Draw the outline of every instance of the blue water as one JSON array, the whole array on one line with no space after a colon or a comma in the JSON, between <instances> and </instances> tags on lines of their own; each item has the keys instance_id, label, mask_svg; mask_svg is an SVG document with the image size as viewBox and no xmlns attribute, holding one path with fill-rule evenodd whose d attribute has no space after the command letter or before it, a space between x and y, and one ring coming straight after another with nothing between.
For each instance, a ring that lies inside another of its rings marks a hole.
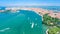
<instances>
[{"instance_id":1,"label":"blue water","mask_svg":"<svg viewBox=\"0 0 60 34\"><path fill-rule=\"evenodd\" d=\"M55 12L60 12L60 6L23 6L27 8L29 7L30 8L34 7L32 8L41 8L49 10L53 10ZM0 10L5 10L6 6L0 6L1 9ZM9 6L12 7L20 7L18 6Z\"/></svg>"},{"instance_id":2,"label":"blue water","mask_svg":"<svg viewBox=\"0 0 60 34\"><path fill-rule=\"evenodd\" d=\"M37 14L33 11L23 10L18 10L21 12L11 13L13 12L8 12L0 13L0 34L45 34L45 32L43 33L44 30L42 28L42 17Z\"/></svg>"},{"instance_id":3,"label":"blue water","mask_svg":"<svg viewBox=\"0 0 60 34\"><path fill-rule=\"evenodd\" d=\"M60 12L60 6L41 6L38 8L41 8L49 10L53 10L55 12Z\"/></svg>"},{"instance_id":4,"label":"blue water","mask_svg":"<svg viewBox=\"0 0 60 34\"><path fill-rule=\"evenodd\" d=\"M46 31L49 27L48 26L43 24L42 26L43 32L43 34L46 34Z\"/></svg>"}]
</instances>

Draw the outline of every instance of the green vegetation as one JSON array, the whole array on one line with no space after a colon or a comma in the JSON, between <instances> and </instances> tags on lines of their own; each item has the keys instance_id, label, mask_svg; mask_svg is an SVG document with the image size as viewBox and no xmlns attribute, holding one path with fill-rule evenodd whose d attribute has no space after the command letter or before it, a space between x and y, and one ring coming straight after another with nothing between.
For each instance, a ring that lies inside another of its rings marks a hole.
<instances>
[{"instance_id":1,"label":"green vegetation","mask_svg":"<svg viewBox=\"0 0 60 34\"><path fill-rule=\"evenodd\" d=\"M48 14L44 14L46 15L43 15L43 24L50 25L50 26L52 25L56 26L55 25L60 22L60 20L58 18L54 18L48 15Z\"/></svg>"},{"instance_id":2,"label":"green vegetation","mask_svg":"<svg viewBox=\"0 0 60 34\"><path fill-rule=\"evenodd\" d=\"M49 29L48 34L58 34L60 30L60 28L56 27L53 27Z\"/></svg>"},{"instance_id":3,"label":"green vegetation","mask_svg":"<svg viewBox=\"0 0 60 34\"><path fill-rule=\"evenodd\" d=\"M43 24L50 26L49 27L49 29L48 34L57 34L57 32L60 32L60 19L56 18L54 18L48 15L49 14L44 14L46 15L43 15ZM55 26L55 27L54 28L54 26Z\"/></svg>"}]
</instances>

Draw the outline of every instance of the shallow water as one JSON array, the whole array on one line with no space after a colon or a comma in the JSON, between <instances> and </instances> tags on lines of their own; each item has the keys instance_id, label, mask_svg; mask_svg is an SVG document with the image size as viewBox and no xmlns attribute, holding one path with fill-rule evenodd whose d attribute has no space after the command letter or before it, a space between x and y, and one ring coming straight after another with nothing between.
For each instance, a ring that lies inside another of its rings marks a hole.
<instances>
[{"instance_id":1,"label":"shallow water","mask_svg":"<svg viewBox=\"0 0 60 34\"><path fill-rule=\"evenodd\" d=\"M42 17L35 13L36 12L25 10L19 10L20 12L13 13L11 12L0 13L0 34L45 34L41 31L43 31L42 28Z\"/></svg>"}]
</instances>

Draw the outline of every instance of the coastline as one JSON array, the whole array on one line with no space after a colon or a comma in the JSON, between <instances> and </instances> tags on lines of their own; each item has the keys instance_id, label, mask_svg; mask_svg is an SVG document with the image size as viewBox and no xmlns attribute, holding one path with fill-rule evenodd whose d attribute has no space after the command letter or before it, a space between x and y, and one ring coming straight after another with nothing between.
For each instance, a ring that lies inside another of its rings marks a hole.
<instances>
[{"instance_id":1,"label":"coastline","mask_svg":"<svg viewBox=\"0 0 60 34\"><path fill-rule=\"evenodd\" d=\"M24 7L20 8L21 7L17 8L16 7L12 8L8 8L8 6L5 10L12 10L10 11L16 12L18 10L30 10L34 11L39 15L43 16L44 14L48 14L50 16L54 18L59 18L60 20L60 12L55 13L54 11L50 10L48 10L40 8L28 8ZM0 12L4 12L4 10L2 10L0 10Z\"/></svg>"},{"instance_id":2,"label":"coastline","mask_svg":"<svg viewBox=\"0 0 60 34\"><path fill-rule=\"evenodd\" d=\"M44 14L48 14L50 16L54 18L56 18L60 19L60 12L55 13L55 12L51 10L47 10L40 8L22 8L20 9L27 10L32 10L36 12L37 14L42 16L42 18Z\"/></svg>"},{"instance_id":3,"label":"coastline","mask_svg":"<svg viewBox=\"0 0 60 34\"><path fill-rule=\"evenodd\" d=\"M48 34L49 29L47 29L46 32L46 34Z\"/></svg>"}]
</instances>

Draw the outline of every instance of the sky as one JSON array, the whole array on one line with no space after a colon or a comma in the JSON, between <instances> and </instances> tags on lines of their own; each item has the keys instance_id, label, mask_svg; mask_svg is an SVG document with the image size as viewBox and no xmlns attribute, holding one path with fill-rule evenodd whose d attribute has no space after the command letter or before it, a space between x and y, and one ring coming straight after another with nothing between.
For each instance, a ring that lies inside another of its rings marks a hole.
<instances>
[{"instance_id":1,"label":"sky","mask_svg":"<svg viewBox=\"0 0 60 34\"><path fill-rule=\"evenodd\" d=\"M0 6L60 6L60 0L0 0Z\"/></svg>"}]
</instances>

